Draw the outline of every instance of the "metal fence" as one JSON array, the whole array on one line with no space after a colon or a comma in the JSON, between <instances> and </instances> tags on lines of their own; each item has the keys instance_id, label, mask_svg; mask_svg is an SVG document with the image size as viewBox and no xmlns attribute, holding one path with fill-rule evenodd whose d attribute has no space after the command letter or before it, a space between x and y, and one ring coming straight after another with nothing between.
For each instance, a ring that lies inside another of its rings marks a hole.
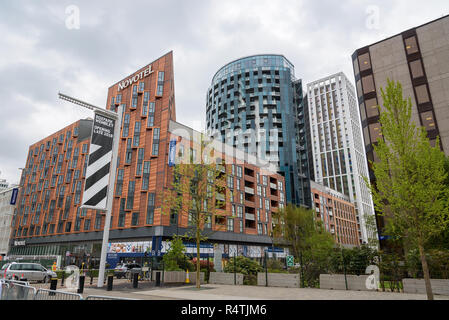
<instances>
[{"instance_id":1,"label":"metal fence","mask_svg":"<svg viewBox=\"0 0 449 320\"><path fill-rule=\"evenodd\" d=\"M44 289L38 289L37 292L34 296L33 300L82 300L83 298L81 294L65 292L52 290Z\"/></svg>"},{"instance_id":2,"label":"metal fence","mask_svg":"<svg viewBox=\"0 0 449 320\"><path fill-rule=\"evenodd\" d=\"M124 298L118 297L104 296L90 295L85 298L85 300L135 300L137 299Z\"/></svg>"},{"instance_id":3,"label":"metal fence","mask_svg":"<svg viewBox=\"0 0 449 320\"><path fill-rule=\"evenodd\" d=\"M1 287L2 287L0 300L32 300L36 293L36 288L30 286L25 282L14 281L2 280L1 283Z\"/></svg>"}]
</instances>

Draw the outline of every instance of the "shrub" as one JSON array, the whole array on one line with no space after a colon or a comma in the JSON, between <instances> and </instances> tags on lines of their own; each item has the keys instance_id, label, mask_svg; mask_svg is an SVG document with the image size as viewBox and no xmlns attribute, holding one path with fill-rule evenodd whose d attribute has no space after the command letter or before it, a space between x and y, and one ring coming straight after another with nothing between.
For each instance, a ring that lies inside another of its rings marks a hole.
<instances>
[{"instance_id":1,"label":"shrub","mask_svg":"<svg viewBox=\"0 0 449 320\"><path fill-rule=\"evenodd\" d=\"M235 267L234 264L234 258L229 259L231 260L227 263L223 270L227 273L241 273L245 275L253 275L257 276L257 273L263 271L263 269L259 264L258 262L246 257L242 256L239 256L235 258Z\"/></svg>"}]
</instances>

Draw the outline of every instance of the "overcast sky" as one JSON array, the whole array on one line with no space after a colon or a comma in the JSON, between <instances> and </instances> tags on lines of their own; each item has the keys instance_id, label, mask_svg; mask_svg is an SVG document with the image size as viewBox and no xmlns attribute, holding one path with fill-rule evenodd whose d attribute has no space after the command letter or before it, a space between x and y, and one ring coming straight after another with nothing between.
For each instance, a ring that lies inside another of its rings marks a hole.
<instances>
[{"instance_id":1,"label":"overcast sky","mask_svg":"<svg viewBox=\"0 0 449 320\"><path fill-rule=\"evenodd\" d=\"M296 77L303 79L303 85L341 70L353 81L351 55L356 49L440 17L449 13L448 0L348 1L326 0L322 1L278 0L197 1L191 0L167 1L74 1L25 1L1 0L0 8L0 177L17 184L21 175L18 168L24 167L29 146L52 133L82 118L92 116L91 112L58 99L57 92L62 92L102 107L106 106L107 88L116 82L171 50L174 54L175 96L178 121L198 129L204 126L206 91L215 72L226 63L243 56L266 53L282 54L294 64Z\"/></svg>"}]
</instances>

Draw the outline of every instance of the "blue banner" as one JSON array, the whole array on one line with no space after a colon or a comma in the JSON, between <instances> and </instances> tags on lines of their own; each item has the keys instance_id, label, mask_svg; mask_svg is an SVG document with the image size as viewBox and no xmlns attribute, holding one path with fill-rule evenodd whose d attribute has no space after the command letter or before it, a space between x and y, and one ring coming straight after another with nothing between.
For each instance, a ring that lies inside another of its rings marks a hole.
<instances>
[{"instance_id":1,"label":"blue banner","mask_svg":"<svg viewBox=\"0 0 449 320\"><path fill-rule=\"evenodd\" d=\"M10 203L11 205L15 205L16 203L19 189L18 188L14 188L12 191L12 193Z\"/></svg>"},{"instance_id":2,"label":"blue banner","mask_svg":"<svg viewBox=\"0 0 449 320\"><path fill-rule=\"evenodd\" d=\"M160 236L153 236L152 239L152 246L151 255L154 256L161 256L162 248L162 237Z\"/></svg>"},{"instance_id":3,"label":"blue banner","mask_svg":"<svg viewBox=\"0 0 449 320\"><path fill-rule=\"evenodd\" d=\"M169 158L168 163L169 167L173 167L175 165L176 147L176 140L171 140L169 146Z\"/></svg>"}]
</instances>

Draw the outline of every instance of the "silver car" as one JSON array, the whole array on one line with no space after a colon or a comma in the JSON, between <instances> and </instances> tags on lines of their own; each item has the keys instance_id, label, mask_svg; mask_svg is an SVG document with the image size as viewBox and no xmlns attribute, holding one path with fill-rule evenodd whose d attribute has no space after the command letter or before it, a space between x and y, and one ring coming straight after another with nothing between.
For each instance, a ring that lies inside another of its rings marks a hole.
<instances>
[{"instance_id":1,"label":"silver car","mask_svg":"<svg viewBox=\"0 0 449 320\"><path fill-rule=\"evenodd\" d=\"M56 273L52 271L47 269L41 265L37 263L21 263L13 262L3 266L1 272L3 277L10 280L18 280L37 281L41 281L45 283L49 282L51 278L57 277Z\"/></svg>"}]
</instances>

